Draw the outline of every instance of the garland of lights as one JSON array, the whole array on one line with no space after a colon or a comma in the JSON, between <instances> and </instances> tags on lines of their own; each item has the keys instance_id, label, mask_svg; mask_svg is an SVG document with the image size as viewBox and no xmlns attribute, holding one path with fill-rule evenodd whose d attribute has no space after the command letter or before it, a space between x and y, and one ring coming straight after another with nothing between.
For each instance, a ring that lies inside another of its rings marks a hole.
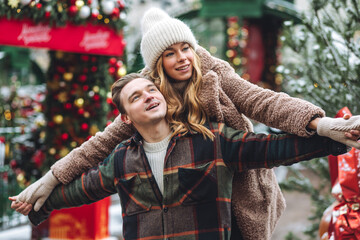
<instances>
[{"instance_id":1,"label":"garland of lights","mask_svg":"<svg viewBox=\"0 0 360 240\"><path fill-rule=\"evenodd\" d=\"M30 19L37 23L43 22L48 23L52 26L62 26L68 23L79 25L87 23L100 24L105 24L118 31L121 30L125 23L125 4L123 0L100 0L102 1L94 0L0 0L0 18L5 17L9 19Z\"/></svg>"},{"instance_id":2,"label":"garland of lights","mask_svg":"<svg viewBox=\"0 0 360 240\"><path fill-rule=\"evenodd\" d=\"M226 54L227 60L232 66L235 70L237 72L245 79L249 79L249 76L247 76L246 71L247 58L244 55L244 51L247 45L248 31L245 21L243 27L240 27L238 17L229 17L227 20L227 49Z\"/></svg>"}]
</instances>

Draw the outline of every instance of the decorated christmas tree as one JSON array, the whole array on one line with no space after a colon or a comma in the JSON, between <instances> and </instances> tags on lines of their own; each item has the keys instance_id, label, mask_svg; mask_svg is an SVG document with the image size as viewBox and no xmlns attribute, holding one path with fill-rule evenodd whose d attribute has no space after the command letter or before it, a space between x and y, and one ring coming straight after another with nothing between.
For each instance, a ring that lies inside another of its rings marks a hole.
<instances>
[{"instance_id":1,"label":"decorated christmas tree","mask_svg":"<svg viewBox=\"0 0 360 240\"><path fill-rule=\"evenodd\" d=\"M360 114L360 106L358 102L360 91L360 24L360 5L359 1L335 0L326 1L322 0L312 0L310 4L310 9L303 14L301 23L286 22L282 38L283 44L283 65L278 67L277 71L282 75L284 90L292 95L301 97L323 108L326 112L327 116L332 117L346 105L354 115ZM286 183L281 184L283 189L303 192L310 195L314 206L312 215L310 219L313 223L305 234L311 239L315 239L319 226L320 219L324 211L334 200L330 193L331 188L327 158L301 164L308 170L319 176L320 184L316 187L302 175L300 171L292 169L292 175ZM296 239L291 233L288 239Z\"/></svg>"}]
</instances>

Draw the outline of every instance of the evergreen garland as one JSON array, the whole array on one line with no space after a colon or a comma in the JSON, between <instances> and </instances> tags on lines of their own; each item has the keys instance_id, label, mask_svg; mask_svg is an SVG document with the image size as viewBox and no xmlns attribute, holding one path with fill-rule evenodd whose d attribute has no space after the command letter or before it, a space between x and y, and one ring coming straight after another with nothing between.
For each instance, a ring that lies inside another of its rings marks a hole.
<instances>
[{"instance_id":1,"label":"evergreen garland","mask_svg":"<svg viewBox=\"0 0 360 240\"><path fill-rule=\"evenodd\" d=\"M0 0L0 18L4 17L8 19L29 19L36 23L48 23L51 27L58 26L63 26L69 23L77 25L83 25L88 23L97 24L105 24L117 31L121 30L125 24L125 5L123 0L103 0L98 2L97 0L17 0Z\"/></svg>"}]
</instances>

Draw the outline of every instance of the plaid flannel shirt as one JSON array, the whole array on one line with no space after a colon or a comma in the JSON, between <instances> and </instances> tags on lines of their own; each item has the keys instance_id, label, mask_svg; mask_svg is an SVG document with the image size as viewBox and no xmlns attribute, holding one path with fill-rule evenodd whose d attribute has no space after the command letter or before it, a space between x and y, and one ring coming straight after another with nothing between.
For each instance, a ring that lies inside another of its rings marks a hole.
<instances>
[{"instance_id":1,"label":"plaid flannel shirt","mask_svg":"<svg viewBox=\"0 0 360 240\"><path fill-rule=\"evenodd\" d=\"M89 204L115 193L119 193L123 214L123 235L126 240L134 239L145 240L155 239L194 240L230 239L231 229L231 204L232 182L234 171L244 171L255 168L270 168L281 165L288 165L298 162L331 154L336 155L346 152L346 146L326 138L315 136L311 138L304 138L289 134L271 135L248 133L236 130L219 123L210 123L208 126L215 135L215 140L204 139L202 135L190 133L184 136L175 136L170 141L164 161L164 194L161 193L153 175L142 145L142 137L137 134L117 146L108 158L97 167L90 170L69 184L57 186L39 212L32 211L28 217L35 226L47 218L52 210Z\"/></svg>"}]
</instances>

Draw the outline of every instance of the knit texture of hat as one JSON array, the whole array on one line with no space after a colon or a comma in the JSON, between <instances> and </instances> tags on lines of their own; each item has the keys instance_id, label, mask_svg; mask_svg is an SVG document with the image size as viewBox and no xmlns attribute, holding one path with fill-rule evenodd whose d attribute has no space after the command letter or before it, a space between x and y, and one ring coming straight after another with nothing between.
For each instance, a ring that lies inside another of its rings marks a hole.
<instances>
[{"instance_id":1,"label":"knit texture of hat","mask_svg":"<svg viewBox=\"0 0 360 240\"><path fill-rule=\"evenodd\" d=\"M167 13L157 8L152 8L147 10L142 19L141 27L142 31L141 52L144 62L146 66L153 70L158 59L165 50L172 45L176 43L185 42L189 44L196 51L197 44L196 40L192 32L188 26L184 23L178 19L170 17Z\"/></svg>"}]
</instances>

